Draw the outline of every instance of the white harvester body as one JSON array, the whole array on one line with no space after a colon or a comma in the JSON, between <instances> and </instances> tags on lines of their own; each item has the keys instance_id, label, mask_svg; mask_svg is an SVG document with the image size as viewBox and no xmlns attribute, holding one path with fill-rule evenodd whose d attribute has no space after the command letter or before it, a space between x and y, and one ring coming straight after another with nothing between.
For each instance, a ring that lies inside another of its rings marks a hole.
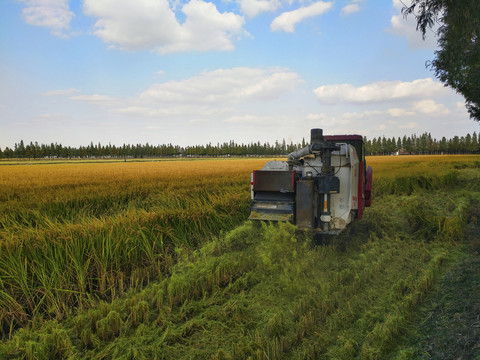
<instances>
[{"instance_id":1,"label":"white harvester body","mask_svg":"<svg viewBox=\"0 0 480 360\"><path fill-rule=\"evenodd\" d=\"M371 167L365 168L363 138L358 135L350 135L324 136L321 129L312 129L312 145L288 154L288 161L268 161L262 169L253 172L251 178L251 195L252 199L250 219L254 220L277 221L289 221L295 223L300 228L328 234L338 234L354 220L361 218L364 207L371 204L371 184L372 176Z\"/></svg>"}]
</instances>

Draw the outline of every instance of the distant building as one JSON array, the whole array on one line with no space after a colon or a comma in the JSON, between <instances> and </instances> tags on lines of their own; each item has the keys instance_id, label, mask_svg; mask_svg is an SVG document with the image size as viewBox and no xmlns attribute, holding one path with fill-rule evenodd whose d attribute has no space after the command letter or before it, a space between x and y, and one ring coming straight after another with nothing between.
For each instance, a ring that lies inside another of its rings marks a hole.
<instances>
[{"instance_id":1,"label":"distant building","mask_svg":"<svg viewBox=\"0 0 480 360\"><path fill-rule=\"evenodd\" d=\"M396 155L407 155L414 154L407 151L405 149L401 149L399 150L393 154Z\"/></svg>"}]
</instances>

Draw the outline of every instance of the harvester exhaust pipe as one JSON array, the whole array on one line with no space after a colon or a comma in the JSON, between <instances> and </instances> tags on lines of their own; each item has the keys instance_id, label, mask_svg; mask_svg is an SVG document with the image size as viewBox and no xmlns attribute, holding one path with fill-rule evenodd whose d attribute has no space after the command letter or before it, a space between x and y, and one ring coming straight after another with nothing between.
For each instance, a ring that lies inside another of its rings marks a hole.
<instances>
[{"instance_id":1,"label":"harvester exhaust pipe","mask_svg":"<svg viewBox=\"0 0 480 360\"><path fill-rule=\"evenodd\" d=\"M293 152L289 153L287 157L288 162L294 162L298 160L302 157L306 155L311 154L310 147L308 146L303 148L302 148Z\"/></svg>"},{"instance_id":2,"label":"harvester exhaust pipe","mask_svg":"<svg viewBox=\"0 0 480 360\"><path fill-rule=\"evenodd\" d=\"M323 129L315 128L316 129L311 129L311 140L310 144L319 143L323 142L324 140L323 133Z\"/></svg>"},{"instance_id":3,"label":"harvester exhaust pipe","mask_svg":"<svg viewBox=\"0 0 480 360\"><path fill-rule=\"evenodd\" d=\"M306 155L311 154L319 149L321 145L320 144L324 142L323 129L316 128L311 130L311 138L310 145L295 151L288 154L288 162L293 162L297 160Z\"/></svg>"}]
</instances>

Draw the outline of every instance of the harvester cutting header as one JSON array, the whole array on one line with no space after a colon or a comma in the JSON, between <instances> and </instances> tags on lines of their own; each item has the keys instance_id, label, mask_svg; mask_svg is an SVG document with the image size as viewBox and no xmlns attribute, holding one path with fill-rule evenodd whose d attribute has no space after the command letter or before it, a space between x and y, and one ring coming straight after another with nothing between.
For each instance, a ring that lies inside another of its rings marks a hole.
<instances>
[{"instance_id":1,"label":"harvester cutting header","mask_svg":"<svg viewBox=\"0 0 480 360\"><path fill-rule=\"evenodd\" d=\"M299 228L314 231L325 234L338 234L350 223L356 219L361 219L365 206L371 206L372 170L370 166L366 167L365 156L365 149L362 135L333 135L323 136L323 129L312 129L310 145L289 154L287 161L268 161L262 169L253 171L251 178L251 194L252 200L249 219L254 220L277 221L288 221L296 224Z\"/></svg>"}]
</instances>

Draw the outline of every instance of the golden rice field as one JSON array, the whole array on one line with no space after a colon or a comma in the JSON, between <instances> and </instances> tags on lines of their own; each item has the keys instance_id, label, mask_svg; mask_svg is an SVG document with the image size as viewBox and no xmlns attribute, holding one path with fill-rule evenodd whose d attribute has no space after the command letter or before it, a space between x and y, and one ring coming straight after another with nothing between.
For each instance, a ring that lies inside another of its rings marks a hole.
<instances>
[{"instance_id":1,"label":"golden rice field","mask_svg":"<svg viewBox=\"0 0 480 360\"><path fill-rule=\"evenodd\" d=\"M192 161L133 162L39 165L12 165L0 167L1 176L0 191L0 238L1 250L0 265L2 277L0 292L4 305L0 311L0 319L4 332L46 314L62 319L73 308L82 307L94 298L113 299L130 287L140 288L150 277L168 272L177 246L195 247L223 229L230 229L244 220L248 209L248 177L252 167L259 167L263 161L206 160Z\"/></svg>"},{"instance_id":2,"label":"golden rice field","mask_svg":"<svg viewBox=\"0 0 480 360\"><path fill-rule=\"evenodd\" d=\"M439 277L462 252L468 237L466 230L477 224L472 210L480 203L480 156L411 156L366 158L374 171L374 204L351 230L328 245L315 246L309 237L288 224L260 224L247 221L250 193L250 172L263 166L267 159L232 159L94 163L72 162L52 164L40 162L29 165L11 165L11 161L0 163L0 359L173 359L415 359L417 349L401 339Z\"/></svg>"}]
</instances>

